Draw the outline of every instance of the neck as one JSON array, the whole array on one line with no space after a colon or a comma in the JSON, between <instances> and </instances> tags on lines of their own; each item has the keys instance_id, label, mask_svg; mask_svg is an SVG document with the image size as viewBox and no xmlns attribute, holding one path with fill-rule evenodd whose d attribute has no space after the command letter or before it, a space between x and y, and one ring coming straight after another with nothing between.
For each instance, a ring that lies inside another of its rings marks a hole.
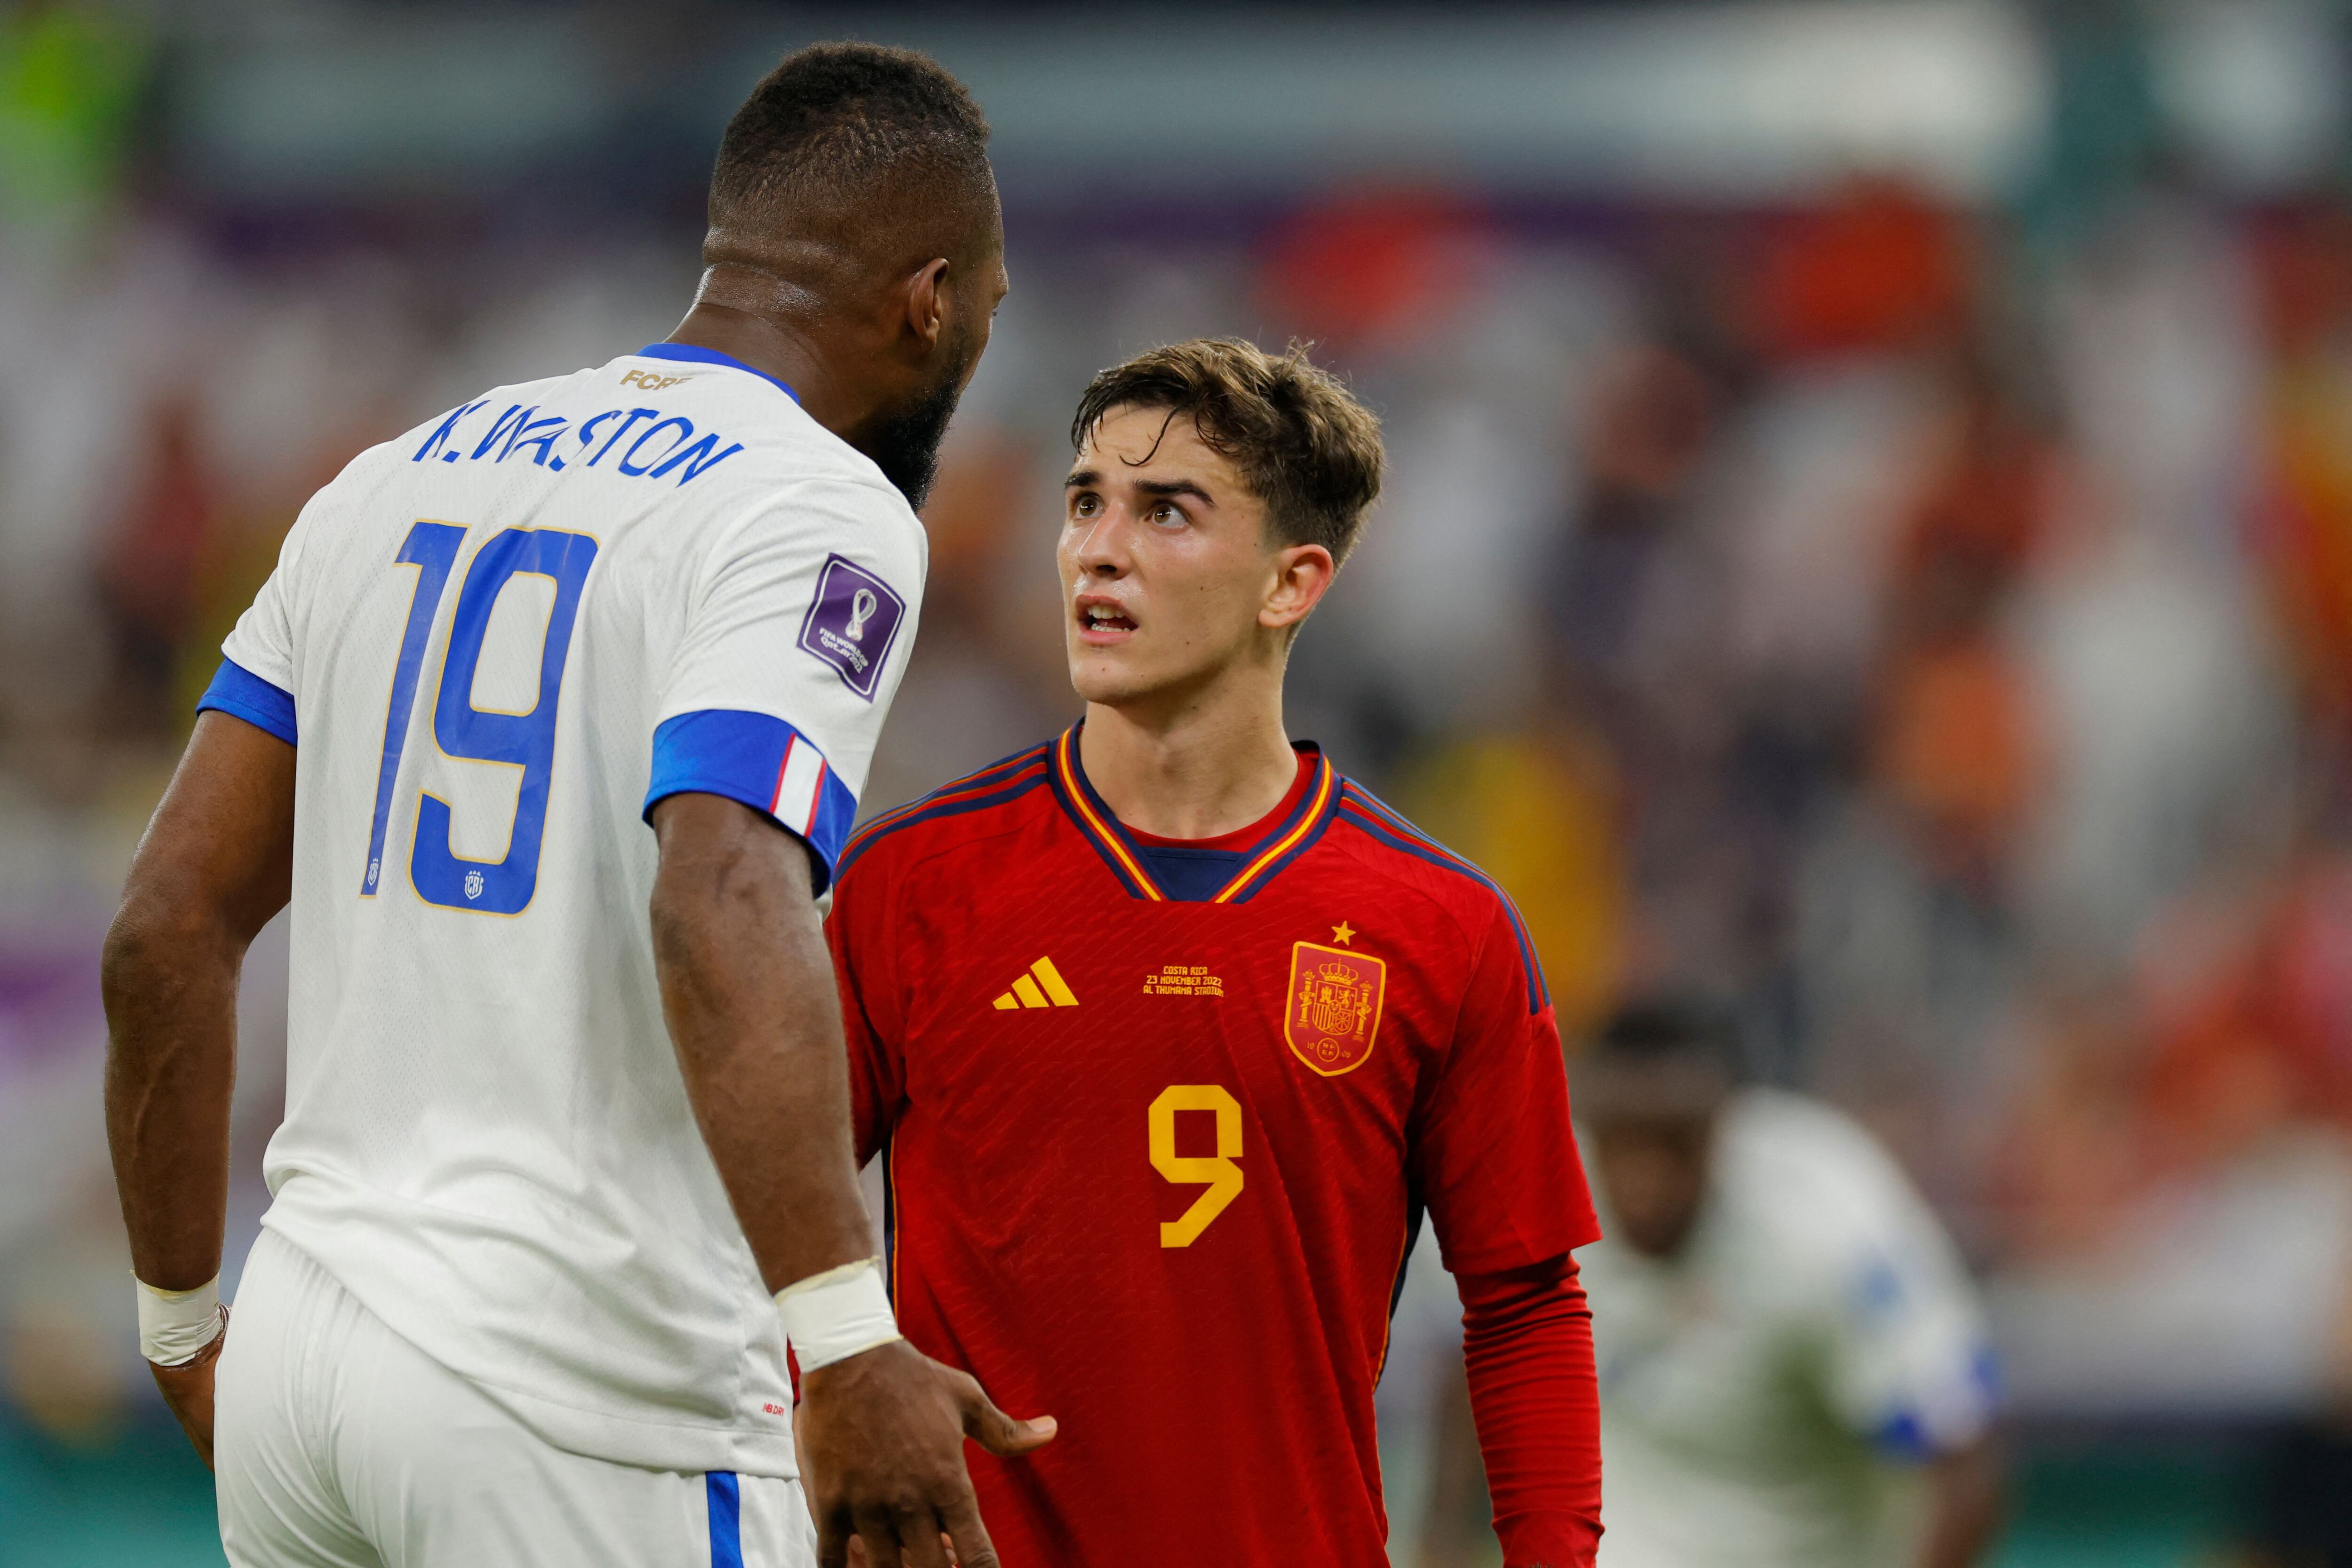
<instances>
[{"instance_id":1,"label":"neck","mask_svg":"<svg viewBox=\"0 0 2352 1568\"><path fill-rule=\"evenodd\" d=\"M1281 672L1278 661L1268 671L1247 671L1248 679L1222 681L1201 698L1175 702L1088 703L1079 754L1090 784L1121 822L1144 832L1169 838L1206 838L1244 828L1277 807L1297 778L1297 762L1283 726Z\"/></svg>"},{"instance_id":2,"label":"neck","mask_svg":"<svg viewBox=\"0 0 2352 1568\"><path fill-rule=\"evenodd\" d=\"M821 316L814 293L778 277L735 266L716 266L707 268L694 305L666 341L715 350L791 385L803 409L828 430L856 446L855 435L873 418L876 405L872 395L862 395L829 368L829 356L816 323Z\"/></svg>"}]
</instances>

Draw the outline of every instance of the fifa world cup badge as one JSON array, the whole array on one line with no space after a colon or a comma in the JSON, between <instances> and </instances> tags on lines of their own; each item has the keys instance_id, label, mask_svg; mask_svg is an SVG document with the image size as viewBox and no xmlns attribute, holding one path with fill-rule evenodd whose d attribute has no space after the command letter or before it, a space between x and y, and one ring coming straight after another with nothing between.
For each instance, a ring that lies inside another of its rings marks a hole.
<instances>
[{"instance_id":1,"label":"fifa world cup badge","mask_svg":"<svg viewBox=\"0 0 2352 1568\"><path fill-rule=\"evenodd\" d=\"M1301 942L1295 943L1284 1015L1284 1037L1295 1055L1323 1077L1339 1076L1361 1065L1370 1055L1381 1016L1385 984L1385 961L1347 950Z\"/></svg>"}]
</instances>

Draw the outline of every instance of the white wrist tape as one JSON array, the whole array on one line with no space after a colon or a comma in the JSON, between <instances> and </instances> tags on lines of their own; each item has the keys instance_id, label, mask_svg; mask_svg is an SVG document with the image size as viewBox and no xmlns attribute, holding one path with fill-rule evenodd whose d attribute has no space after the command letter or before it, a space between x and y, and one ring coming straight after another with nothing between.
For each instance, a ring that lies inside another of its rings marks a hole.
<instances>
[{"instance_id":1,"label":"white wrist tape","mask_svg":"<svg viewBox=\"0 0 2352 1568\"><path fill-rule=\"evenodd\" d=\"M192 1290L167 1292L137 1280L141 1352L151 1362L166 1366L182 1365L205 1350L224 1331L226 1320L217 1293L218 1277Z\"/></svg>"},{"instance_id":2,"label":"white wrist tape","mask_svg":"<svg viewBox=\"0 0 2352 1568\"><path fill-rule=\"evenodd\" d=\"M874 1258L833 1268L790 1285L774 1297L787 1335L802 1372L809 1372L903 1337L896 1322L880 1268L880 1258Z\"/></svg>"}]
</instances>

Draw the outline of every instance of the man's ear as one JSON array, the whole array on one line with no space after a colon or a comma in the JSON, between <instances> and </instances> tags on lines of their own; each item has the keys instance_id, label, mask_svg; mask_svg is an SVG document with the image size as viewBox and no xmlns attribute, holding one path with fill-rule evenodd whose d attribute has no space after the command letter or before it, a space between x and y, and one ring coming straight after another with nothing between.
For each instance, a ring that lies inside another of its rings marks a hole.
<instances>
[{"instance_id":1,"label":"man's ear","mask_svg":"<svg viewBox=\"0 0 2352 1568\"><path fill-rule=\"evenodd\" d=\"M1259 625L1271 630L1296 626L1312 612L1336 576L1337 564L1329 550L1318 542L1285 546L1274 554L1274 582L1258 615Z\"/></svg>"},{"instance_id":2,"label":"man's ear","mask_svg":"<svg viewBox=\"0 0 2352 1568\"><path fill-rule=\"evenodd\" d=\"M910 276L904 287L905 322L922 357L927 357L938 347L945 324L945 316L949 306L943 283L950 264L944 258L929 260Z\"/></svg>"}]
</instances>

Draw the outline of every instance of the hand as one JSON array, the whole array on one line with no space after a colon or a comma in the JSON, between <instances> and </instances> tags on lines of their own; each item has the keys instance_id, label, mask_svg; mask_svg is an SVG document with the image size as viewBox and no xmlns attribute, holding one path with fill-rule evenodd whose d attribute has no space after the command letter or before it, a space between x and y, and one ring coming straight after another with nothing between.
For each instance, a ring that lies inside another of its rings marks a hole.
<instances>
[{"instance_id":1,"label":"hand","mask_svg":"<svg viewBox=\"0 0 2352 1568\"><path fill-rule=\"evenodd\" d=\"M868 1568L1001 1567L979 1513L963 1458L962 1439L968 1436L999 1458L1028 1454L1052 1439L1057 1427L1051 1416L1018 1422L995 1407L971 1375L934 1362L901 1339L804 1373L797 1428L811 1506L818 1531L820 1568L845 1568L852 1537L860 1542Z\"/></svg>"},{"instance_id":2,"label":"hand","mask_svg":"<svg viewBox=\"0 0 2352 1568\"><path fill-rule=\"evenodd\" d=\"M226 1342L227 1309L222 1308L223 1330L190 1361L171 1367L150 1363L150 1369L166 1404L209 1470L213 1466L215 1411L215 1366Z\"/></svg>"}]
</instances>

